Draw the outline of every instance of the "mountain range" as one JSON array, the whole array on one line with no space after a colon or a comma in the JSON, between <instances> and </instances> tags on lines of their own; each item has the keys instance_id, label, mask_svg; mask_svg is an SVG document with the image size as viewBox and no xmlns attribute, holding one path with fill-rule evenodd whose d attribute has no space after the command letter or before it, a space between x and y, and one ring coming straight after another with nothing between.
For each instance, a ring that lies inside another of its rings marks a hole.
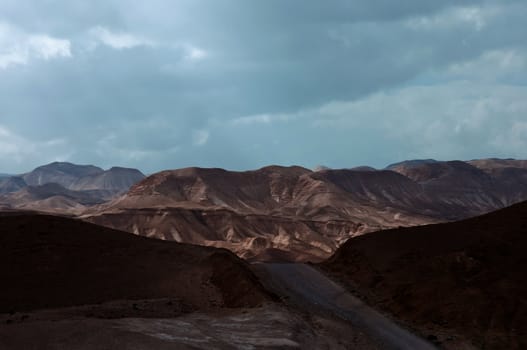
<instances>
[{"instance_id":1,"label":"mountain range","mask_svg":"<svg viewBox=\"0 0 527 350\"><path fill-rule=\"evenodd\" d=\"M382 170L362 167L358 169L322 169L315 171L296 166L290 167L271 166L251 171L237 172L221 169L187 168L156 173L133 185L127 193L109 202L89 208L80 216L84 220L141 235L168 240L227 248L250 260L318 261L327 258L344 242L350 238L369 232L402 226L411 226L463 219L495 210L527 199L527 169L524 161L488 159L468 162L456 161L442 162L429 160L403 162Z\"/></svg>"},{"instance_id":2,"label":"mountain range","mask_svg":"<svg viewBox=\"0 0 527 350\"><path fill-rule=\"evenodd\" d=\"M229 249L245 259L263 261L320 261L330 256L343 243L350 238L374 231L402 226L412 226L458 220L486 213L527 199L527 161L508 159L488 159L468 161L437 161L429 159L400 162L379 170L366 166L348 169L333 169L318 167L315 171L297 166L268 166L257 170L237 172L216 168L190 168L162 171L146 177L138 170L116 167L106 170L94 166L57 162L39 167L27 173L0 179L0 208L29 210L73 215L90 222L144 236Z\"/></svg>"},{"instance_id":3,"label":"mountain range","mask_svg":"<svg viewBox=\"0 0 527 350\"><path fill-rule=\"evenodd\" d=\"M79 213L90 206L108 201L125 192L135 183L145 177L139 170L117 167L106 170L90 165L79 165L63 162L56 162L39 167L28 173L0 178L0 207L7 208L54 212L69 214Z\"/></svg>"}]
</instances>

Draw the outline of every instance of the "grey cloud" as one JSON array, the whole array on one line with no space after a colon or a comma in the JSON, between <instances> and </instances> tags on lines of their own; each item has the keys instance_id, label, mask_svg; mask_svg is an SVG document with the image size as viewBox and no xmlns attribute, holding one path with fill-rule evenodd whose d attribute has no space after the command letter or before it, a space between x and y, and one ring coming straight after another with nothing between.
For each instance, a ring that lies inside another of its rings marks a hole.
<instances>
[{"instance_id":1,"label":"grey cloud","mask_svg":"<svg viewBox=\"0 0 527 350\"><path fill-rule=\"evenodd\" d=\"M414 147L423 147L424 156L441 153L430 145L420 145L408 141L408 135L394 140L377 126L391 118L386 114L394 100L384 100L387 105L365 122L353 114L342 112L336 117L327 112L317 115L317 120L327 121L325 128L313 128L306 120L306 111L322 110L333 102L345 104L365 101L382 91L408 93L406 88L425 84L437 86L439 91L456 86L453 82L463 79L470 82L481 98L497 85L525 85L524 65L527 5L520 1L336 1L332 2L280 1L181 1L155 0L147 2L109 1L43 1L36 3L5 0L0 6L1 19L28 33L39 33L70 40L72 57L66 60L42 60L0 71L0 125L27 139L42 142L57 139L67 140L74 159L105 165L109 162L140 167L148 172L168 167L188 165L204 165L243 168L272 163L328 164L335 166L387 163L414 156ZM500 136L486 134L483 129L471 135L473 154L484 156L497 150ZM451 102L470 103L469 95L462 94L453 100L430 97L430 113L442 123L451 119L436 113L436 109L447 108ZM400 123L426 123L426 107L400 117ZM15 164L0 154L0 170L34 166L34 160ZM513 60L506 70L495 75L496 62L505 60L509 52ZM272 121L256 124L231 121L265 115ZM512 103L522 95L502 93L498 99ZM336 118L356 127L342 129L334 124ZM519 120L502 113L504 126ZM47 154L60 156L61 149L49 149ZM476 146L490 136L495 142ZM383 152L384 148L397 149L399 153ZM370 140L376 140L378 146L372 148Z\"/></svg>"}]
</instances>

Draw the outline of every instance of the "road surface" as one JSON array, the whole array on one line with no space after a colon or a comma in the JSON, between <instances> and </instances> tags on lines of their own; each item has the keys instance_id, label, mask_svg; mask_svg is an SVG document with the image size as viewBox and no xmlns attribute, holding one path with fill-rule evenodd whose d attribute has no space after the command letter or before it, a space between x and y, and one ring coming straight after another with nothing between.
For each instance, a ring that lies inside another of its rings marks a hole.
<instances>
[{"instance_id":1,"label":"road surface","mask_svg":"<svg viewBox=\"0 0 527 350\"><path fill-rule=\"evenodd\" d=\"M405 349L420 350L437 349L433 345L403 328L367 305L317 270L305 264L290 263L280 264L271 263L267 264L256 264L255 269L261 278L266 287L282 297L286 298L292 303L302 307L331 313L341 318L349 321L355 326L361 329L380 344L383 349Z\"/></svg>"}]
</instances>

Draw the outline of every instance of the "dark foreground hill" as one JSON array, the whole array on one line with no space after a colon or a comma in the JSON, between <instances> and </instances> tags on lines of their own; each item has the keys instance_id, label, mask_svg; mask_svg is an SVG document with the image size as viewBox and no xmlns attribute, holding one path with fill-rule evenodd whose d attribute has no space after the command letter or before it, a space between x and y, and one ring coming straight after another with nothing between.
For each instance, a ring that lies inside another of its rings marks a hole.
<instances>
[{"instance_id":1,"label":"dark foreground hill","mask_svg":"<svg viewBox=\"0 0 527 350\"><path fill-rule=\"evenodd\" d=\"M423 332L442 339L441 334L456 334L469 339L477 348L492 349L527 349L527 201L493 213L459 222L389 230L350 239L327 261L321 266L369 301Z\"/></svg>"},{"instance_id":2,"label":"dark foreground hill","mask_svg":"<svg viewBox=\"0 0 527 350\"><path fill-rule=\"evenodd\" d=\"M228 307L257 306L269 298L243 261L228 251L209 247L202 247L150 239L62 217L15 213L3 213L0 217L0 280L2 284L0 291L0 313L26 311L36 309L100 303L115 300L170 298L187 310L206 309L213 307Z\"/></svg>"}]
</instances>

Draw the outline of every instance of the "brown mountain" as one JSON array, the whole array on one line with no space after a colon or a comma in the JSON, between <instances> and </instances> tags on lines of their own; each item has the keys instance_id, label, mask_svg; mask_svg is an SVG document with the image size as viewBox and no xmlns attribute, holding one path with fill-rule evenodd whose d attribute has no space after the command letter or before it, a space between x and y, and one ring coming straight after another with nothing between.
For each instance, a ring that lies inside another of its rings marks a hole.
<instances>
[{"instance_id":1,"label":"brown mountain","mask_svg":"<svg viewBox=\"0 0 527 350\"><path fill-rule=\"evenodd\" d=\"M106 171L98 167L90 165L80 165L64 162L56 162L39 167L28 173L21 176L29 186L38 186L50 183L56 183L70 190L102 190L111 191L118 193L126 191L134 184L141 180L145 177L139 170L119 167L114 167Z\"/></svg>"},{"instance_id":2,"label":"brown mountain","mask_svg":"<svg viewBox=\"0 0 527 350\"><path fill-rule=\"evenodd\" d=\"M119 167L112 167L111 169L79 178L71 185L70 189L79 191L94 190L100 190L111 191L117 193L122 193L130 189L131 186L145 178L145 176L139 170L135 169Z\"/></svg>"},{"instance_id":3,"label":"brown mountain","mask_svg":"<svg viewBox=\"0 0 527 350\"><path fill-rule=\"evenodd\" d=\"M313 172L305 168L271 166L254 171L234 172L218 169L190 168L163 172L153 175L133 186L126 195L108 204L87 212L83 218L92 222L148 236L191 243L226 247L246 258L256 258L269 255L300 259L319 259L332 253L339 244L351 236L382 227L386 224L407 225L428 222L433 219L414 214L408 216L403 208L392 200L405 191L419 190L410 180L394 172L371 172L347 170L328 170ZM374 195L384 200L383 217L374 217L380 210L371 204ZM371 190L357 190L369 185ZM381 181L385 182L386 188L382 189Z\"/></svg>"},{"instance_id":4,"label":"brown mountain","mask_svg":"<svg viewBox=\"0 0 527 350\"><path fill-rule=\"evenodd\" d=\"M327 261L321 266L372 303L389 312L434 339L452 341L452 334L468 338L477 348L494 349L518 349L527 347L527 285L524 280L527 269L527 201L493 213L459 222L388 230L350 239ZM445 338L444 334L449 334L450 340Z\"/></svg>"},{"instance_id":5,"label":"brown mountain","mask_svg":"<svg viewBox=\"0 0 527 350\"><path fill-rule=\"evenodd\" d=\"M485 171L492 171L493 169L506 168L520 168L527 169L527 160L505 159L489 158L491 159L485 159L468 161L468 163L472 165Z\"/></svg>"},{"instance_id":6,"label":"brown mountain","mask_svg":"<svg viewBox=\"0 0 527 350\"><path fill-rule=\"evenodd\" d=\"M74 191L67 189L56 183L48 183L40 186L27 186L17 191L2 195L0 195L0 205L6 208L25 210L32 210L44 212L54 212L66 214L73 214L83 212L87 207L102 203L110 199L114 196L114 192L101 190Z\"/></svg>"},{"instance_id":7,"label":"brown mountain","mask_svg":"<svg viewBox=\"0 0 527 350\"><path fill-rule=\"evenodd\" d=\"M28 173L21 175L29 186L37 186L49 183L56 183L66 188L71 188L78 179L99 174L104 170L98 167L90 165L78 165L66 162L54 162L49 164L41 166Z\"/></svg>"},{"instance_id":8,"label":"brown mountain","mask_svg":"<svg viewBox=\"0 0 527 350\"><path fill-rule=\"evenodd\" d=\"M518 160L508 159L504 160L498 159L488 159L484 160L476 160L468 162L472 165L480 169L496 180L495 182L501 185L497 195L503 203L509 205L524 200L524 195L527 191L527 161L523 160Z\"/></svg>"},{"instance_id":9,"label":"brown mountain","mask_svg":"<svg viewBox=\"0 0 527 350\"><path fill-rule=\"evenodd\" d=\"M139 170L115 167L105 171L100 168L89 165L78 165L62 162L55 162L38 168L26 174L0 179L0 206L7 208L29 209L46 212L53 212L73 214L81 212L90 206L108 201L127 191L131 186L145 177Z\"/></svg>"},{"instance_id":10,"label":"brown mountain","mask_svg":"<svg viewBox=\"0 0 527 350\"><path fill-rule=\"evenodd\" d=\"M466 162L441 162L427 160L402 163L389 167L394 170L378 170L362 167L358 169L320 169L314 172L304 168L271 166L252 171L236 172L218 169L189 168L157 173L134 185L128 193L114 201L88 210L82 217L88 221L146 236L212 246L225 247L248 259L315 260L326 258L342 243L351 237L380 229L434 223L471 217L527 199L527 182L524 173L525 169L500 166L500 170L495 172L485 171Z\"/></svg>"},{"instance_id":11,"label":"brown mountain","mask_svg":"<svg viewBox=\"0 0 527 350\"><path fill-rule=\"evenodd\" d=\"M430 161L402 163L391 169L400 173L420 184L426 192L432 196L435 205L440 206L440 211L432 215L451 220L466 218L508 206L527 199L527 161L515 160L484 159L466 162L456 161L444 162Z\"/></svg>"},{"instance_id":12,"label":"brown mountain","mask_svg":"<svg viewBox=\"0 0 527 350\"><path fill-rule=\"evenodd\" d=\"M8 176L4 178L0 178L0 195L8 193L15 192L27 186L27 184L22 177L14 176Z\"/></svg>"},{"instance_id":13,"label":"brown mountain","mask_svg":"<svg viewBox=\"0 0 527 350\"><path fill-rule=\"evenodd\" d=\"M0 313L26 311L35 309L100 303L115 300L153 299L168 298L174 311L204 309L216 307L249 307L258 305L270 299L245 263L228 251L209 247L202 247L149 239L75 220L53 216L13 213L1 213L0 218L0 279L3 283L0 292Z\"/></svg>"},{"instance_id":14,"label":"brown mountain","mask_svg":"<svg viewBox=\"0 0 527 350\"><path fill-rule=\"evenodd\" d=\"M473 216L512 204L510 200L501 200L500 195L503 185L489 174L465 162L459 161L450 161L448 162L425 162L415 165L400 165L392 169L417 183L430 198L429 202L433 203L433 208L436 212L429 213L433 216L453 220ZM525 199L526 191L521 196Z\"/></svg>"}]
</instances>

